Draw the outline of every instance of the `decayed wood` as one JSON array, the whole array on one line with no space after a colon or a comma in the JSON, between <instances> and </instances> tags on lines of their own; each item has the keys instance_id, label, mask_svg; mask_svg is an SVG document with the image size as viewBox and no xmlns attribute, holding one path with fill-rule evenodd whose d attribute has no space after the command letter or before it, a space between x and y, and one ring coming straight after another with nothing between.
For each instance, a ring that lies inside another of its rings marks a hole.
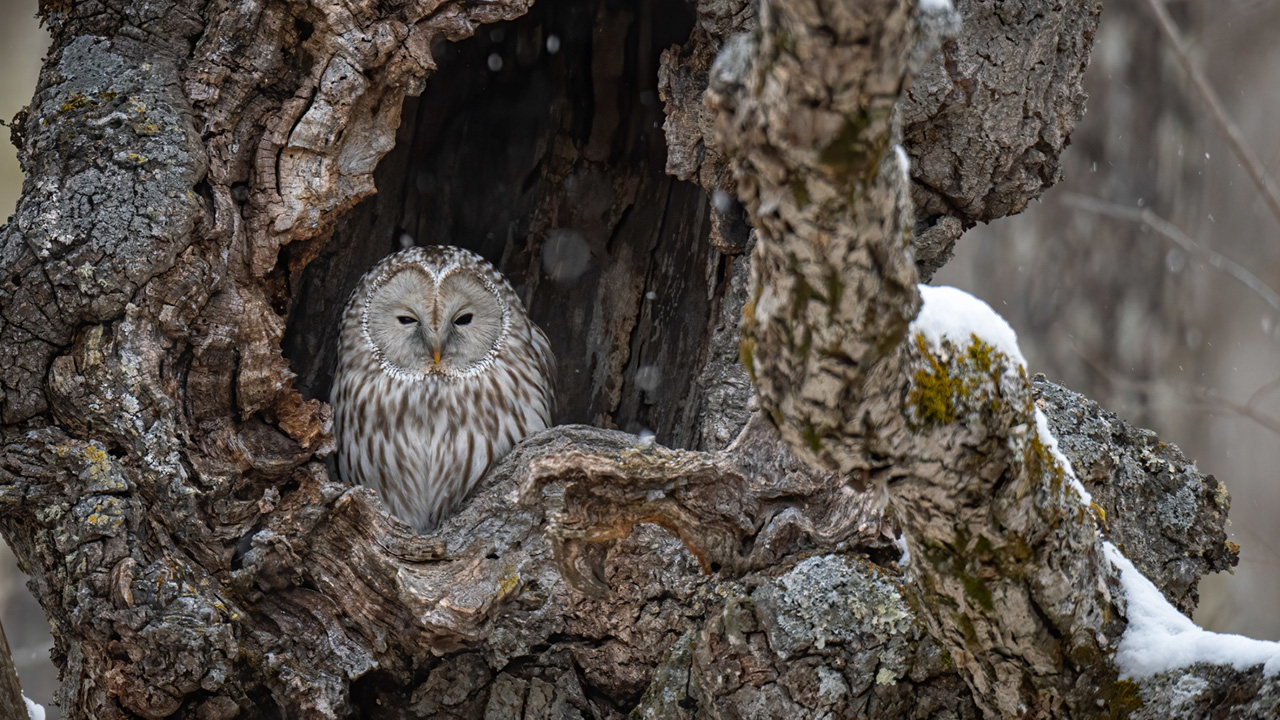
<instances>
[{"instance_id":1,"label":"decayed wood","mask_svg":"<svg viewBox=\"0 0 1280 720\"><path fill-rule=\"evenodd\" d=\"M1096 713L1098 695L1132 708L1133 693L1104 659L1124 617L1097 557L1090 516L1070 502L1026 427L1034 396L1023 376L976 377L970 426L924 420L902 404L923 368L951 367L905 337L916 303L910 192L893 148L908 69L928 56L912 3L754 2L465 1L105 2L43 4L55 43L19 137L27 184L16 215L0 234L0 525L53 624L63 708L73 717L625 717L906 717L1037 711ZM415 537L365 490L339 484L325 464L333 445L325 396L333 320L355 278L403 236L480 248L513 278L558 346L564 420L655 431L673 450L620 431L565 425L530 439L499 465L463 510L430 537ZM1222 533L1223 507L1205 480L1182 474L1202 525L1177 544L1152 541L1162 528L1134 523L1119 544L1151 563L1179 563L1182 571L1152 578L1185 608L1199 573L1229 564L1229 553L1194 559ZM1081 102L1075 83L1093 30L1088 18L1061 31L1067 42L1037 45L1056 97L1038 117L1065 138ZM1201 667L1206 706L1264 708L1273 684L1256 674ZM580 235L591 262L568 281L545 249L568 229ZM1062 144L1049 140L1000 169L1049 182ZM1022 42L1044 33L1037 3L1004 3ZM949 112L923 118L917 157L965 107L949 95ZM987 153L947 165L965 187L982 188ZM908 531L913 584L903 584L891 523ZM1175 676L1142 684L1143 712L1157 712ZM746 369L738 364L737 317L746 312ZM765 414L752 414L745 371L752 370ZM494 140L519 109L527 133ZM956 25L947 13L924 17L941 36ZM1085 461L1101 439L1065 446ZM784 444L835 469L819 473ZM1240 679L1257 697L1225 694Z\"/></svg>"},{"instance_id":2,"label":"decayed wood","mask_svg":"<svg viewBox=\"0 0 1280 720\"><path fill-rule=\"evenodd\" d=\"M475 43L441 46L438 56L440 82L428 82L422 98L410 101L395 147L375 174L382 192L355 208L291 289L295 298L285 350L305 392L326 398L340 309L355 278L406 238L464 245L490 258L518 288L534 320L546 329L559 358L559 421L653 432L664 445L698 448L728 444L744 420L750 384L736 361L736 326L724 327L721 317L742 302L734 291L733 256L706 242L715 232L714 213L702 188L667 175L657 84L658 57L663 49L687 36L694 17L682 0L655 3L648 15L593 0L582 0L570 10L552 3L536 5L518 21L481 34ZM703 431L703 418L735 416L734 427ZM746 246L747 230L739 211L738 225L727 230L737 245ZM707 348L731 344L728 363ZM505 58L499 72L488 69L489 55ZM729 383L701 381L695 368ZM555 54L544 49L554 37Z\"/></svg>"}]
</instances>

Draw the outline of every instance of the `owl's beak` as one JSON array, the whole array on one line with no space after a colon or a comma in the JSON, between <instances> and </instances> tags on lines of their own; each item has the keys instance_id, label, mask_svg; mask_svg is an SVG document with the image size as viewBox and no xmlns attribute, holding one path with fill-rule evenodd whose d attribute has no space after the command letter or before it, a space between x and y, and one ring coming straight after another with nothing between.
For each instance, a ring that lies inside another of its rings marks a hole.
<instances>
[{"instance_id":1,"label":"owl's beak","mask_svg":"<svg viewBox=\"0 0 1280 720\"><path fill-rule=\"evenodd\" d=\"M441 353L440 349L436 348L433 351L433 359L435 365L439 365L441 360Z\"/></svg>"}]
</instances>

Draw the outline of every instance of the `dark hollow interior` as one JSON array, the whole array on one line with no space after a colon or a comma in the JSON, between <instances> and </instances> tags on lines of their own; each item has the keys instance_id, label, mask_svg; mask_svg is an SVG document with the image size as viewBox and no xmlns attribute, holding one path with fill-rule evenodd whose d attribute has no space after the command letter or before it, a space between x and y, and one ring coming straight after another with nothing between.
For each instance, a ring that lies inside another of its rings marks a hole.
<instances>
[{"instance_id":1,"label":"dark hollow interior","mask_svg":"<svg viewBox=\"0 0 1280 720\"><path fill-rule=\"evenodd\" d=\"M687 40L695 22L692 5L682 0L553 0L536 3L527 15L511 22L481 27L472 39L436 47L439 70L429 78L423 96L406 100L395 149L380 163L375 176L378 192L350 213L292 289L293 304L284 346L305 396L327 399L335 360L341 310L361 275L405 240L421 245L454 244L479 252L505 272L536 322L548 333L557 356L558 423L583 423L632 431L652 430L665 445L691 447L700 396L696 381L732 261L710 246L708 197L700 187L665 174L664 110L656 89L660 52Z\"/></svg>"}]
</instances>

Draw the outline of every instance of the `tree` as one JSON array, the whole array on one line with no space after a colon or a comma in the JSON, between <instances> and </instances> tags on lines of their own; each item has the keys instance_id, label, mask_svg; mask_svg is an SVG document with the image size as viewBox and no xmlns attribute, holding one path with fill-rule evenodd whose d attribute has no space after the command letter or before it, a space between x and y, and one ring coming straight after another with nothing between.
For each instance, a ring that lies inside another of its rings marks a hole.
<instances>
[{"instance_id":1,"label":"tree","mask_svg":"<svg viewBox=\"0 0 1280 720\"><path fill-rule=\"evenodd\" d=\"M1263 667L1204 664L1125 679L1116 651L1133 616L1098 528L1185 613L1201 574L1230 567L1225 491L1177 452L1063 388L1025 377L1013 347L982 338L910 331L922 301L915 280L939 267L966 226L1018 211L1058 178L1058 158L1084 105L1079 86L1101 7L1092 2L961 3L964 31L944 3L888 0L721 0L417 2L46 2L41 12L55 39L31 108L13 127L28 178L16 216L0 232L1 526L53 624L64 706L76 717L791 717L1164 716L1190 709L1263 717L1276 710L1276 686ZM570 423L527 440L495 469L466 507L434 534L417 538L367 491L335 480L327 393L339 312L358 275L406 238L467 245L501 264L561 357L561 420ZM1041 410L1093 498L1083 505L1038 416Z\"/></svg>"}]
</instances>

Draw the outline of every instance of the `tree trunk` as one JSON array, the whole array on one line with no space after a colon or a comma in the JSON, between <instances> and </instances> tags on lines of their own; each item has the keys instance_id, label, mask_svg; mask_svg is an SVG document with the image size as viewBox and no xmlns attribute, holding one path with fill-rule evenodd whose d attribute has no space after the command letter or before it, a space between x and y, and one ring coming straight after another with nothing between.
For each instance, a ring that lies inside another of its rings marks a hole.
<instances>
[{"instance_id":1,"label":"tree trunk","mask_svg":"<svg viewBox=\"0 0 1280 720\"><path fill-rule=\"evenodd\" d=\"M41 9L54 41L31 108L13 129L28 178L17 214L0 232L0 526L52 622L63 709L76 718L789 717L1167 716L1183 697L1169 689L1193 674L1196 706L1263 718L1277 703L1274 679L1222 665L1122 681L1113 656L1126 621L1123 597L1099 547L1098 527L1186 613L1201 574L1230 567L1224 490L1175 451L1056 386L1035 382L979 346L933 346L908 328L920 305L915 279L938 268L965 227L1019 210L1058 178L1058 156L1084 106L1079 86L1100 9L1096 2L962 2L963 32L950 9L895 0L540 0L102 2L93 6L50 0ZM559 360L560 426L522 442L441 529L421 538L384 512L375 494L336 480L328 396L340 311L361 273L405 242L469 246L500 265L551 339ZM1095 501L1084 511L1034 425L1040 405ZM1160 524L1176 500L1182 532Z\"/></svg>"}]
</instances>

